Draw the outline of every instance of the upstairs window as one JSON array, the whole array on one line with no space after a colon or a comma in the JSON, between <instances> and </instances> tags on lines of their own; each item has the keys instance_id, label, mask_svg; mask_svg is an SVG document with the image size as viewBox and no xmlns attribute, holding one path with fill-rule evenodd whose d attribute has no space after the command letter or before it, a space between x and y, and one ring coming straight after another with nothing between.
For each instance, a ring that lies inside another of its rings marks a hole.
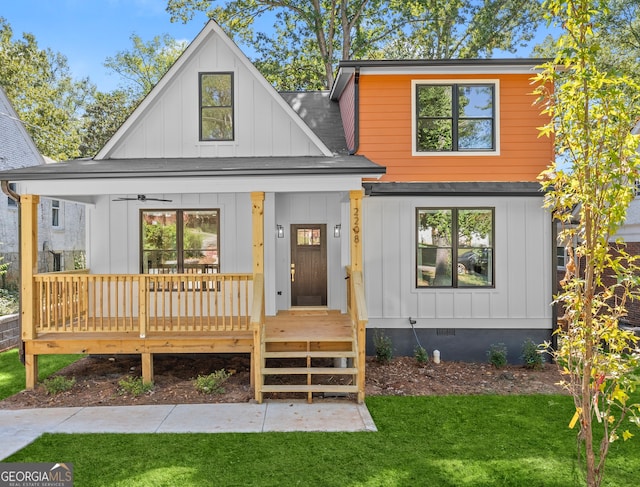
<instances>
[{"instance_id":1,"label":"upstairs window","mask_svg":"<svg viewBox=\"0 0 640 487\"><path fill-rule=\"evenodd\" d=\"M418 288L435 287L494 287L494 210L490 208L418 208L416 215L417 234L416 279Z\"/></svg>"},{"instance_id":2,"label":"upstairs window","mask_svg":"<svg viewBox=\"0 0 640 487\"><path fill-rule=\"evenodd\" d=\"M200 115L200 141L229 141L234 140L234 108L233 85L233 73L200 73L199 105Z\"/></svg>"},{"instance_id":3,"label":"upstairs window","mask_svg":"<svg viewBox=\"0 0 640 487\"><path fill-rule=\"evenodd\" d=\"M429 84L415 83L415 132L414 149L417 154L476 152L495 153L497 149L496 118L496 86L492 83L457 83Z\"/></svg>"},{"instance_id":4,"label":"upstairs window","mask_svg":"<svg viewBox=\"0 0 640 487\"><path fill-rule=\"evenodd\" d=\"M159 274L192 273L196 274L207 273L218 273L220 269L219 256L219 209L210 210L154 210L141 212L141 241L142 245L141 254L142 258L141 269L142 273Z\"/></svg>"}]
</instances>

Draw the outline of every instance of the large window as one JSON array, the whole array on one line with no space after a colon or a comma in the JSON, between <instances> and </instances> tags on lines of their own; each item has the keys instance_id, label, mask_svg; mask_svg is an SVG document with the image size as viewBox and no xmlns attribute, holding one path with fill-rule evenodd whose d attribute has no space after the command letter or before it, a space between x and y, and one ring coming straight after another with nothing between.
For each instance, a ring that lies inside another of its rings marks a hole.
<instances>
[{"instance_id":1,"label":"large window","mask_svg":"<svg viewBox=\"0 0 640 487\"><path fill-rule=\"evenodd\" d=\"M418 208L416 213L417 227L417 242L416 275L417 287L494 287L494 243L494 210L490 208Z\"/></svg>"},{"instance_id":2,"label":"large window","mask_svg":"<svg viewBox=\"0 0 640 487\"><path fill-rule=\"evenodd\" d=\"M200 73L200 141L229 141L234 139L234 115L233 82L233 73Z\"/></svg>"},{"instance_id":3,"label":"large window","mask_svg":"<svg viewBox=\"0 0 640 487\"><path fill-rule=\"evenodd\" d=\"M495 84L469 84L415 84L415 100L416 120L415 149L416 153L477 152L496 152L496 121Z\"/></svg>"},{"instance_id":4,"label":"large window","mask_svg":"<svg viewBox=\"0 0 640 487\"><path fill-rule=\"evenodd\" d=\"M217 273L220 269L219 240L219 209L211 210L146 210L141 212L141 230L142 256L141 269L143 273Z\"/></svg>"}]
</instances>

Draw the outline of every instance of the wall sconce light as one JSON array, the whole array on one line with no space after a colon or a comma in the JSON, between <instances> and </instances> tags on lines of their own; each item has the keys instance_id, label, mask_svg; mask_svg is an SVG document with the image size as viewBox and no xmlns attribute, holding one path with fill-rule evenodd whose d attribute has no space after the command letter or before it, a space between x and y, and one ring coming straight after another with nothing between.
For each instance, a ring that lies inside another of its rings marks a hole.
<instances>
[{"instance_id":1,"label":"wall sconce light","mask_svg":"<svg viewBox=\"0 0 640 487\"><path fill-rule=\"evenodd\" d=\"M334 238L340 238L341 234L341 224L338 224L334 226Z\"/></svg>"},{"instance_id":2,"label":"wall sconce light","mask_svg":"<svg viewBox=\"0 0 640 487\"><path fill-rule=\"evenodd\" d=\"M277 237L280 238L284 238L284 227L281 225L277 225Z\"/></svg>"}]
</instances>

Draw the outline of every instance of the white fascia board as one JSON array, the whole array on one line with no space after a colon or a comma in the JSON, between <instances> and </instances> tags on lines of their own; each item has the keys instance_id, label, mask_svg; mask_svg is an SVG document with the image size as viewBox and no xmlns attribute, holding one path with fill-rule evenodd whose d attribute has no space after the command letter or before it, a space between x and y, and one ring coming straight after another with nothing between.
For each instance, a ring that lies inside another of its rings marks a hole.
<instances>
[{"instance_id":1,"label":"white fascia board","mask_svg":"<svg viewBox=\"0 0 640 487\"><path fill-rule=\"evenodd\" d=\"M432 66L416 67L417 66L396 67L368 67L364 66L360 68L361 75L462 75L481 75L488 74L492 75L501 74L534 74L540 70L530 66L515 66L509 65L479 66L460 65L462 66L447 65L449 66Z\"/></svg>"},{"instance_id":2,"label":"white fascia board","mask_svg":"<svg viewBox=\"0 0 640 487\"><path fill-rule=\"evenodd\" d=\"M345 67L339 69L332 87L329 96L331 100L338 100L342 94L343 90L347 85L350 79L354 76L355 72L355 68L351 67Z\"/></svg>"},{"instance_id":3,"label":"white fascia board","mask_svg":"<svg viewBox=\"0 0 640 487\"><path fill-rule=\"evenodd\" d=\"M250 177L188 178L178 180L171 178L121 179L65 180L31 181L20 181L21 194L34 194L52 196L65 195L69 198L80 196L89 196L119 194L147 194L240 193L244 193L256 191L273 192L328 192L358 190L362 188L362 178L379 178L379 174L373 175L335 175L331 176L317 175Z\"/></svg>"}]
</instances>

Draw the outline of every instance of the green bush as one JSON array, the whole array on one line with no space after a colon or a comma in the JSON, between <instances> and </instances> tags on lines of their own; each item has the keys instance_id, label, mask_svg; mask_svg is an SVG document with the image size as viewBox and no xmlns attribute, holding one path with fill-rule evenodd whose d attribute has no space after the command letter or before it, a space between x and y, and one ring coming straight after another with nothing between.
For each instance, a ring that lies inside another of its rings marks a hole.
<instances>
[{"instance_id":1,"label":"green bush","mask_svg":"<svg viewBox=\"0 0 640 487\"><path fill-rule=\"evenodd\" d=\"M502 342L497 344L492 344L487 352L488 361L497 368L501 368L507 365L507 350L506 346Z\"/></svg>"},{"instance_id":2,"label":"green bush","mask_svg":"<svg viewBox=\"0 0 640 487\"><path fill-rule=\"evenodd\" d=\"M414 351L414 355L416 359L419 364L424 364L428 362L429 360L428 354L426 350L421 346L417 346Z\"/></svg>"},{"instance_id":3,"label":"green bush","mask_svg":"<svg viewBox=\"0 0 640 487\"><path fill-rule=\"evenodd\" d=\"M387 336L383 332L376 329L374 333L374 343L376 356L376 360L382 364L386 364L390 363L393 357L393 348L391 338Z\"/></svg>"},{"instance_id":4,"label":"green bush","mask_svg":"<svg viewBox=\"0 0 640 487\"><path fill-rule=\"evenodd\" d=\"M224 369L221 369L207 375L200 375L195 379L193 380L195 389L199 392L205 394L220 394L225 392L225 388L221 386L230 378L232 374Z\"/></svg>"},{"instance_id":5,"label":"green bush","mask_svg":"<svg viewBox=\"0 0 640 487\"><path fill-rule=\"evenodd\" d=\"M122 395L128 394L134 397L137 397L146 393L152 390L154 386L152 382L144 383L142 377L129 376L118 381L119 389L119 393Z\"/></svg>"},{"instance_id":6,"label":"green bush","mask_svg":"<svg viewBox=\"0 0 640 487\"><path fill-rule=\"evenodd\" d=\"M521 357L523 361L525 367L531 369L538 369L542 367L543 363L543 358L539 346L532 340L529 337L524 343L522 349L522 353Z\"/></svg>"},{"instance_id":7,"label":"green bush","mask_svg":"<svg viewBox=\"0 0 640 487\"><path fill-rule=\"evenodd\" d=\"M76 382L75 378L67 378L63 376L58 376L47 377L42 383L48 395L54 395L72 389Z\"/></svg>"}]
</instances>

